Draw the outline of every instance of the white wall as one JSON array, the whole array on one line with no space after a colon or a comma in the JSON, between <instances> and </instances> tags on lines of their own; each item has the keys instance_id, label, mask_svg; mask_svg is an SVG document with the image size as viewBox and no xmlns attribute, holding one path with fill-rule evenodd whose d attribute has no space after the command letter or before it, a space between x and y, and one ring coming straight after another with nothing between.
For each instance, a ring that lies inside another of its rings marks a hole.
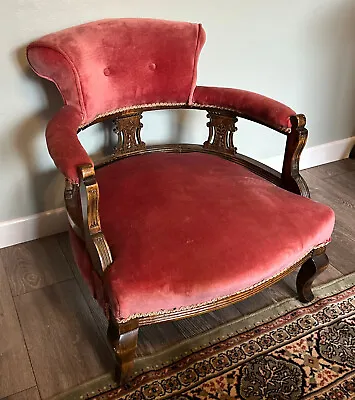
<instances>
[{"instance_id":1,"label":"white wall","mask_svg":"<svg viewBox=\"0 0 355 400\"><path fill-rule=\"evenodd\" d=\"M56 171L47 153L43 132L47 121L60 106L61 100L54 87L36 77L28 68L25 57L25 47L31 41L49 32L93 20L110 17L149 17L202 22L207 33L207 41L201 56L198 83L206 85L237 87L262 93L290 105L298 112L307 113L310 133L309 145L313 146L354 135L355 119L355 0L178 0L129 0L0 0L2 22L0 26L1 69L0 82L0 159L2 195L0 205L0 221L28 215L62 206L62 178ZM205 115L194 111L188 114L176 114L169 112L148 115L144 118L145 130L143 134L146 141L171 140L175 138L171 123L182 115L189 126L177 140L197 142L206 139ZM284 140L282 136L246 122L240 122L236 143L241 151L259 158L276 156L282 152ZM103 137L93 130L82 139L91 150L103 143Z\"/></svg>"}]
</instances>

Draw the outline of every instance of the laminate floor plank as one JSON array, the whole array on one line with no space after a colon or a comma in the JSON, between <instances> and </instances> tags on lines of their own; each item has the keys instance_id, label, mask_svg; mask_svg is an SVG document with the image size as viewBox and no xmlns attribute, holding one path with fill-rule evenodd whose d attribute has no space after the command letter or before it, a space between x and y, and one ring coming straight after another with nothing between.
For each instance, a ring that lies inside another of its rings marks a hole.
<instances>
[{"instance_id":1,"label":"laminate floor plank","mask_svg":"<svg viewBox=\"0 0 355 400\"><path fill-rule=\"evenodd\" d=\"M307 171L311 173L315 176L320 179L325 179L334 177L338 175L343 174L347 172L355 171L355 160L349 159L346 159L338 161L307 169ZM301 175L302 173L304 171L301 171Z\"/></svg>"},{"instance_id":2,"label":"laminate floor plank","mask_svg":"<svg viewBox=\"0 0 355 400\"><path fill-rule=\"evenodd\" d=\"M327 247L327 254L329 258L331 264L339 271L344 275L346 275L355 272L355 238L352 238L342 232L340 228L335 230L332 236L332 241Z\"/></svg>"},{"instance_id":3,"label":"laminate floor plank","mask_svg":"<svg viewBox=\"0 0 355 400\"><path fill-rule=\"evenodd\" d=\"M138 354L139 356L152 354L172 346L186 339L197 335L219 326L223 323L233 320L242 315L235 304L223 309L197 316L180 320L158 324L145 326L140 328L138 346Z\"/></svg>"},{"instance_id":4,"label":"laminate floor plank","mask_svg":"<svg viewBox=\"0 0 355 400\"><path fill-rule=\"evenodd\" d=\"M32 388L25 390L2 399L0 400L41 400L37 387L32 387Z\"/></svg>"},{"instance_id":5,"label":"laminate floor plank","mask_svg":"<svg viewBox=\"0 0 355 400\"><path fill-rule=\"evenodd\" d=\"M13 299L11 293L1 256L0 257L0 399L34 386L36 385L30 361L25 344Z\"/></svg>"},{"instance_id":6,"label":"laminate floor plank","mask_svg":"<svg viewBox=\"0 0 355 400\"><path fill-rule=\"evenodd\" d=\"M41 397L45 399L97 376L113 368L113 358L106 345L100 338L91 313L75 280L74 279L63 282L15 297L15 302L37 383Z\"/></svg>"},{"instance_id":7,"label":"laminate floor plank","mask_svg":"<svg viewBox=\"0 0 355 400\"><path fill-rule=\"evenodd\" d=\"M295 291L293 290L293 286L289 285L288 282L283 279L268 288L264 289L262 292L265 296L271 299L273 303L276 303L285 299L288 298L295 296Z\"/></svg>"},{"instance_id":8,"label":"laminate floor plank","mask_svg":"<svg viewBox=\"0 0 355 400\"><path fill-rule=\"evenodd\" d=\"M317 196L317 191L321 191L325 198L329 197L329 200L336 199L335 203L345 204L346 205L353 209L355 208L355 184L352 188L352 182L349 176L346 181L343 178L343 184L339 179L348 174L338 175L334 177L326 179L320 179L308 171L303 171L302 175L306 181L311 191L311 197L312 195L312 189ZM354 181L355 179L355 172L354 174Z\"/></svg>"},{"instance_id":9,"label":"laminate floor plank","mask_svg":"<svg viewBox=\"0 0 355 400\"><path fill-rule=\"evenodd\" d=\"M9 280L11 291L14 296L22 294L62 281L72 278L73 275L55 236L51 236L1 249L0 254L4 262L4 266Z\"/></svg>"},{"instance_id":10,"label":"laminate floor plank","mask_svg":"<svg viewBox=\"0 0 355 400\"><path fill-rule=\"evenodd\" d=\"M336 217L336 229L339 229L350 237L355 238L355 225L353 222L355 219L355 196L349 196L344 193L336 191L332 187L330 182L322 181L307 173L303 173L303 175L310 188L311 198L315 200L328 205L334 210Z\"/></svg>"},{"instance_id":11,"label":"laminate floor plank","mask_svg":"<svg viewBox=\"0 0 355 400\"><path fill-rule=\"evenodd\" d=\"M331 264L330 263L326 270L321 273L315 280L313 286L319 286L325 284L341 277L344 276L338 269Z\"/></svg>"},{"instance_id":12,"label":"laminate floor plank","mask_svg":"<svg viewBox=\"0 0 355 400\"><path fill-rule=\"evenodd\" d=\"M211 312L211 313L214 317L217 325L219 325L222 323L226 322L231 321L242 315L238 309L235 304L233 304L229 306L219 310Z\"/></svg>"},{"instance_id":13,"label":"laminate floor plank","mask_svg":"<svg viewBox=\"0 0 355 400\"><path fill-rule=\"evenodd\" d=\"M170 346L180 342L185 339L184 335L181 333L176 324L176 321L172 322L167 322L159 324L150 325L144 326L139 329L139 336L137 352L137 356L146 356L154 353L164 349Z\"/></svg>"},{"instance_id":14,"label":"laminate floor plank","mask_svg":"<svg viewBox=\"0 0 355 400\"><path fill-rule=\"evenodd\" d=\"M349 194L349 195L354 197L355 195L355 171L351 172L348 172L343 174L337 175L331 178L324 179L325 182L330 182L335 189Z\"/></svg>"},{"instance_id":15,"label":"laminate floor plank","mask_svg":"<svg viewBox=\"0 0 355 400\"><path fill-rule=\"evenodd\" d=\"M270 297L263 293L265 291L262 291L240 302L236 303L236 306L242 315L247 315L272 304L273 304L273 300Z\"/></svg>"}]
</instances>

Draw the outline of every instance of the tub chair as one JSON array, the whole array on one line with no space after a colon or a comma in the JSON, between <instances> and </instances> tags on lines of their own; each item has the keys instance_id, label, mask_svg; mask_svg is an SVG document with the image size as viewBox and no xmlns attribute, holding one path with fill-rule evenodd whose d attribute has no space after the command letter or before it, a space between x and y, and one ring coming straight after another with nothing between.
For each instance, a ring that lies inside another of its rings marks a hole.
<instances>
[{"instance_id":1,"label":"tub chair","mask_svg":"<svg viewBox=\"0 0 355 400\"><path fill-rule=\"evenodd\" d=\"M65 195L71 243L77 265L109 321L108 336L117 360L116 376L119 383L127 382L132 372L138 336L139 327L193 316L221 308L244 299L268 287L300 267L296 283L299 299L305 303L313 299L311 286L314 279L329 264L325 251L334 227L334 215L331 209L310 199L309 191L299 172L299 159L307 139L306 118L285 105L256 93L231 88L196 86L198 57L205 41L205 32L200 24L149 19L107 19L85 24L49 34L31 43L27 49L28 60L33 70L41 77L54 82L63 97L63 106L48 124L46 134L49 153L66 180ZM201 144L146 145L142 126L142 113L162 109L200 110L207 113L206 140ZM246 118L287 137L281 174L237 151L233 141L238 118ZM77 134L92 125L110 119L117 139L110 155L94 163L79 141Z\"/></svg>"}]
</instances>

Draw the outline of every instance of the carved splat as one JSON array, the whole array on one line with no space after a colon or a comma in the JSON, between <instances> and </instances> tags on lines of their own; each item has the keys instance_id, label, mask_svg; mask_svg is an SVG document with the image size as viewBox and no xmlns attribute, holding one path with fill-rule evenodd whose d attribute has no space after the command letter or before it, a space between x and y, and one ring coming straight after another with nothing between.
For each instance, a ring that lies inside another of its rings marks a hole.
<instances>
[{"instance_id":1,"label":"carved splat","mask_svg":"<svg viewBox=\"0 0 355 400\"><path fill-rule=\"evenodd\" d=\"M237 129L235 125L237 121L237 117L233 115L219 112L208 112L207 117L211 119L207 124L209 129L209 133L208 140L203 144L204 148L213 151L235 155L237 150L233 143L233 136Z\"/></svg>"},{"instance_id":2,"label":"carved splat","mask_svg":"<svg viewBox=\"0 0 355 400\"><path fill-rule=\"evenodd\" d=\"M114 150L114 155L120 155L140 150L145 150L146 146L144 142L143 143L140 136L140 132L143 125L140 121L142 117L142 113L135 113L133 114L123 115L115 118L113 125L114 125L113 130L117 135L118 139L117 145Z\"/></svg>"}]
</instances>

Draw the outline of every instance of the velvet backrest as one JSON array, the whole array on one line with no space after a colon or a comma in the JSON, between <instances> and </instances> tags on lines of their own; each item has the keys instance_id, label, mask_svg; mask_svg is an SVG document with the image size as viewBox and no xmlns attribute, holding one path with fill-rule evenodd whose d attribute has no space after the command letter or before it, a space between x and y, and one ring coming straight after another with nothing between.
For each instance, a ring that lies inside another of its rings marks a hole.
<instances>
[{"instance_id":1,"label":"velvet backrest","mask_svg":"<svg viewBox=\"0 0 355 400\"><path fill-rule=\"evenodd\" d=\"M98 118L126 108L145 105L160 104L170 104L183 105L191 103L196 81L197 63L200 51L205 41L205 32L200 24L150 19L106 19L73 27L47 35L29 45L27 49L27 58L34 71L40 76L54 82L60 91L65 103L78 109L82 115L82 125L88 124Z\"/></svg>"}]
</instances>

